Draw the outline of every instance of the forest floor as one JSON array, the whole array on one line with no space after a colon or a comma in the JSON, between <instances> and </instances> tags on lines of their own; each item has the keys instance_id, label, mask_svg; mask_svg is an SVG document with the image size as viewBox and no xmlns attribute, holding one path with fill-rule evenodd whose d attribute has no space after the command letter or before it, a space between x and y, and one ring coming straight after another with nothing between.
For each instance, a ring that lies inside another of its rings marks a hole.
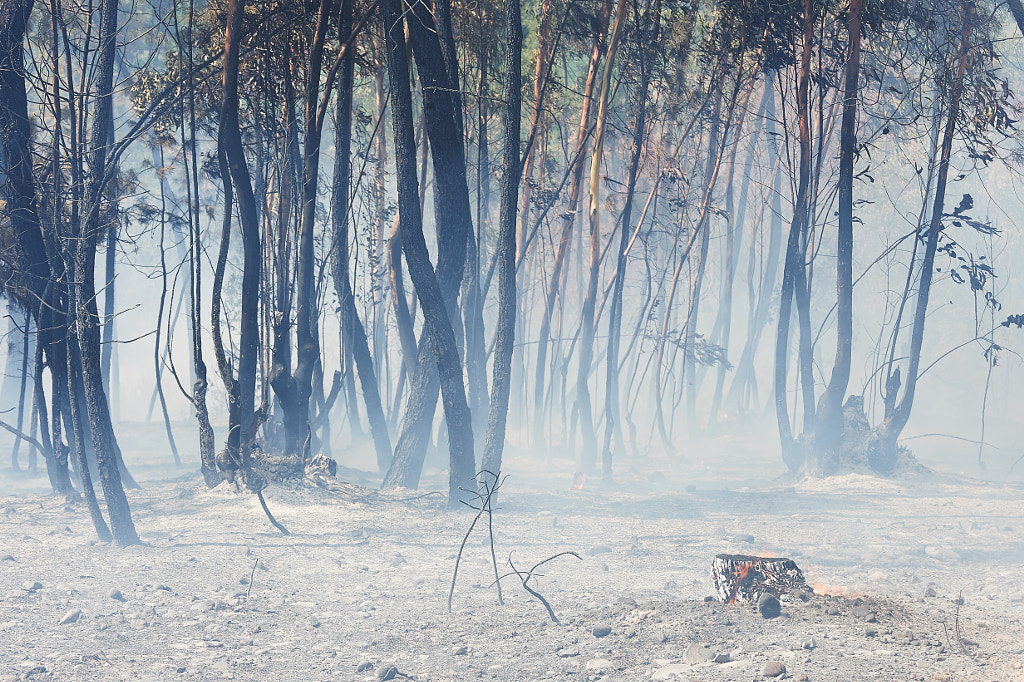
<instances>
[{"instance_id":1,"label":"forest floor","mask_svg":"<svg viewBox=\"0 0 1024 682\"><path fill-rule=\"evenodd\" d=\"M794 680L1024 680L1024 485L934 472L891 481L851 474L824 481L779 479L780 465L752 445L718 439L712 456L672 468L665 459L625 463L613 486L587 480L576 490L571 461L510 456L493 523L499 570L507 571L507 558L523 569L559 552L576 551L545 564L531 585L548 600L560 624L513 577L502 580L504 605L499 606L485 525L468 538L449 614L447 602L455 560L473 513L447 510L441 495L416 496L446 486L439 466L427 470L420 492L375 493L375 476L342 466L338 478L353 483L342 495L315 488L269 487L267 504L292 535L282 536L269 525L254 495L238 493L227 485L208 491L196 471L139 465L141 489L128 492L142 545L124 548L97 542L85 508L45 493L46 480L0 471L0 680L384 680L539 680L759 680L774 674ZM782 602L782 616L765 620L753 608L712 601L711 561L719 552L791 557L822 595Z\"/></svg>"}]
</instances>

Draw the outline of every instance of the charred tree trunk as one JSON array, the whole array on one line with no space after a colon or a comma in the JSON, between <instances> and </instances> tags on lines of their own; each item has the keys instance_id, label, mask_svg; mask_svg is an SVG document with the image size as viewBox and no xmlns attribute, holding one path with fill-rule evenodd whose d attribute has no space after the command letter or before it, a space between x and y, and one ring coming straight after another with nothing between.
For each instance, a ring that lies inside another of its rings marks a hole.
<instances>
[{"instance_id":1,"label":"charred tree trunk","mask_svg":"<svg viewBox=\"0 0 1024 682\"><path fill-rule=\"evenodd\" d=\"M339 88L335 116L336 143L335 148L334 187L332 275L339 303L343 338L352 350L360 380L369 423L375 447L379 472L386 473L392 458L391 444L379 391L379 386L365 330L356 308L348 272L349 203L352 95L354 64L354 51L346 48L341 68ZM348 35L352 30L353 0L342 0L339 27L340 35Z\"/></svg>"},{"instance_id":2,"label":"charred tree trunk","mask_svg":"<svg viewBox=\"0 0 1024 682\"><path fill-rule=\"evenodd\" d=\"M792 432L787 399L787 362L789 351L789 330L792 314L792 305L797 289L806 285L801 275L805 271L804 234L808 218L810 174L811 170L811 148L808 98L810 79L810 69L813 34L812 0L805 0L803 24L803 46L800 64L797 97L800 155L799 176L796 201L788 239L781 292L779 321L775 352L775 400L777 420L782 447L783 459L791 471L797 472L805 465L805 457Z\"/></svg>"},{"instance_id":3,"label":"charred tree trunk","mask_svg":"<svg viewBox=\"0 0 1024 682\"><path fill-rule=\"evenodd\" d=\"M449 487L449 504L458 504L461 487L468 487L474 473L474 456L471 417L466 397L456 339L440 281L431 265L424 237L418 203L419 199L408 58L403 30L403 9L399 0L384 0L382 4L390 80L394 105L392 118L394 131L402 245L418 298L423 308L426 327L438 368L448 428L451 457ZM458 235L445 235L451 240L450 251L439 256L439 270L445 257L452 258L452 252L461 250L464 258L465 230L451 230ZM454 274L453 282L456 293L463 265L459 257L454 273L442 273L450 277ZM423 26L416 28L417 21L411 21L410 31L416 35L421 29L429 34ZM456 128L453 119L448 122L449 131ZM423 76L423 66L431 60L425 57L420 65ZM466 197L468 214L468 188ZM463 160L463 183L465 168Z\"/></svg>"},{"instance_id":4,"label":"charred tree trunk","mask_svg":"<svg viewBox=\"0 0 1024 682\"><path fill-rule=\"evenodd\" d=\"M828 475L834 473L839 463L835 461L842 436L843 422L842 406L850 376L852 356L853 304L853 166L856 153L856 131L860 61L862 0L851 0L847 22L849 49L845 76L844 97L840 141L840 156L838 202L839 218L837 240L837 344L831 377L819 404L815 446L817 458L816 467L819 474Z\"/></svg>"},{"instance_id":5,"label":"charred tree trunk","mask_svg":"<svg viewBox=\"0 0 1024 682\"><path fill-rule=\"evenodd\" d=\"M945 193L948 179L950 157L960 111L964 79L971 42L972 22L974 18L973 4L968 3L964 8L963 25L955 75L948 86L949 106L942 139L933 207L926 234L918 233L918 238L925 241L925 252L921 267L912 331L906 382L902 398L887 413L883 422L876 430L869 454L869 463L872 469L882 474L891 473L897 461L897 439L909 419L916 391L928 304L934 269L935 256L942 224ZM887 379L887 384L893 380L891 374Z\"/></svg>"},{"instance_id":6,"label":"charred tree trunk","mask_svg":"<svg viewBox=\"0 0 1024 682\"><path fill-rule=\"evenodd\" d=\"M503 166L500 202L498 246L498 301L499 309L496 336L490 409L482 469L497 477L501 471L507 413L511 386L512 359L514 344L517 301L516 292L516 210L521 169L520 155L521 80L522 29L519 0L505 0L507 41L505 55L505 78L503 92L505 104Z\"/></svg>"}]
</instances>

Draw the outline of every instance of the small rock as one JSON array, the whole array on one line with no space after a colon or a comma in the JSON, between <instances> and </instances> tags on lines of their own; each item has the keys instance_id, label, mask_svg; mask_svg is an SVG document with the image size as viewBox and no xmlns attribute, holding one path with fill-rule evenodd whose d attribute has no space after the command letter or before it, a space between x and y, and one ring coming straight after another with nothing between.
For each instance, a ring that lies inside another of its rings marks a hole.
<instances>
[{"instance_id":1,"label":"small rock","mask_svg":"<svg viewBox=\"0 0 1024 682\"><path fill-rule=\"evenodd\" d=\"M606 545L597 545L587 550L587 555L592 556L596 556L600 554L609 553L612 551L610 547Z\"/></svg>"},{"instance_id":2,"label":"small rock","mask_svg":"<svg viewBox=\"0 0 1024 682\"><path fill-rule=\"evenodd\" d=\"M817 645L815 640L812 638L801 642L801 648L808 650L815 649Z\"/></svg>"},{"instance_id":3,"label":"small rock","mask_svg":"<svg viewBox=\"0 0 1024 682\"><path fill-rule=\"evenodd\" d=\"M658 669L652 674L651 679L655 681L682 680L689 679L688 674L692 671L688 665L678 663L665 665Z\"/></svg>"},{"instance_id":4,"label":"small rock","mask_svg":"<svg viewBox=\"0 0 1024 682\"><path fill-rule=\"evenodd\" d=\"M706 646L694 643L687 648L684 655L684 659L687 663L694 664L707 663L712 661L715 654L709 650Z\"/></svg>"},{"instance_id":5,"label":"small rock","mask_svg":"<svg viewBox=\"0 0 1024 682\"><path fill-rule=\"evenodd\" d=\"M122 594L120 590L116 589L111 589L108 594L108 598L119 601L126 601Z\"/></svg>"},{"instance_id":6,"label":"small rock","mask_svg":"<svg viewBox=\"0 0 1024 682\"><path fill-rule=\"evenodd\" d=\"M610 670L613 666L612 661L602 658L594 658L586 662L585 667L586 670L596 672Z\"/></svg>"},{"instance_id":7,"label":"small rock","mask_svg":"<svg viewBox=\"0 0 1024 682\"><path fill-rule=\"evenodd\" d=\"M864 630L865 636L870 637L875 637L878 633L878 628L871 626L866 626Z\"/></svg>"},{"instance_id":8,"label":"small rock","mask_svg":"<svg viewBox=\"0 0 1024 682\"><path fill-rule=\"evenodd\" d=\"M733 537L732 541L736 543L744 543L751 544L755 542L754 536L747 534L740 534Z\"/></svg>"},{"instance_id":9,"label":"small rock","mask_svg":"<svg viewBox=\"0 0 1024 682\"><path fill-rule=\"evenodd\" d=\"M863 605L854 608L851 612L853 616L861 619L869 623L877 622L876 614L869 606Z\"/></svg>"},{"instance_id":10,"label":"small rock","mask_svg":"<svg viewBox=\"0 0 1024 682\"><path fill-rule=\"evenodd\" d=\"M309 621L310 626L314 628L318 628L321 626L321 622L319 620L316 616L310 616Z\"/></svg>"},{"instance_id":11,"label":"small rock","mask_svg":"<svg viewBox=\"0 0 1024 682\"><path fill-rule=\"evenodd\" d=\"M396 666L393 664L384 663L378 672L377 677L380 682L385 682L394 679L398 676L399 672Z\"/></svg>"},{"instance_id":12,"label":"small rock","mask_svg":"<svg viewBox=\"0 0 1024 682\"><path fill-rule=\"evenodd\" d=\"M61 625L74 623L81 617L82 613L81 609L76 608L68 611L64 615L59 621Z\"/></svg>"},{"instance_id":13,"label":"small rock","mask_svg":"<svg viewBox=\"0 0 1024 682\"><path fill-rule=\"evenodd\" d=\"M731 661L731 657L729 653L717 653L712 660L712 662L719 664L727 663Z\"/></svg>"},{"instance_id":14,"label":"small rock","mask_svg":"<svg viewBox=\"0 0 1024 682\"><path fill-rule=\"evenodd\" d=\"M805 674L801 674L801 675L796 678L795 677L796 682L809 682L810 680L809 676Z\"/></svg>"},{"instance_id":15,"label":"small rock","mask_svg":"<svg viewBox=\"0 0 1024 682\"><path fill-rule=\"evenodd\" d=\"M762 676L768 678L774 678L779 677L786 673L786 668L783 663L776 661L768 661L762 670Z\"/></svg>"},{"instance_id":16,"label":"small rock","mask_svg":"<svg viewBox=\"0 0 1024 682\"><path fill-rule=\"evenodd\" d=\"M592 633L595 637L600 638L607 636L611 633L611 627L607 625L595 625L592 630Z\"/></svg>"},{"instance_id":17,"label":"small rock","mask_svg":"<svg viewBox=\"0 0 1024 682\"><path fill-rule=\"evenodd\" d=\"M454 655L467 655L469 649L465 646L460 646L455 650Z\"/></svg>"},{"instance_id":18,"label":"small rock","mask_svg":"<svg viewBox=\"0 0 1024 682\"><path fill-rule=\"evenodd\" d=\"M926 598L929 597L935 597L938 595L933 587L928 587L925 591L924 595Z\"/></svg>"},{"instance_id":19,"label":"small rock","mask_svg":"<svg viewBox=\"0 0 1024 682\"><path fill-rule=\"evenodd\" d=\"M633 609L637 608L638 606L637 602L633 599L629 597L620 597L617 601L617 603L621 604Z\"/></svg>"},{"instance_id":20,"label":"small rock","mask_svg":"<svg viewBox=\"0 0 1024 682\"><path fill-rule=\"evenodd\" d=\"M5 555L0 555L0 562L7 561L9 561L14 562L15 560L13 556L9 554L3 554Z\"/></svg>"},{"instance_id":21,"label":"small rock","mask_svg":"<svg viewBox=\"0 0 1024 682\"><path fill-rule=\"evenodd\" d=\"M23 589L29 592L34 592L39 590L43 587L41 583L37 582L30 581L26 582L22 585L22 589Z\"/></svg>"},{"instance_id":22,"label":"small rock","mask_svg":"<svg viewBox=\"0 0 1024 682\"><path fill-rule=\"evenodd\" d=\"M577 647L563 647L557 651L557 656L561 658L566 658L578 656L580 652Z\"/></svg>"},{"instance_id":23,"label":"small rock","mask_svg":"<svg viewBox=\"0 0 1024 682\"><path fill-rule=\"evenodd\" d=\"M357 673L365 672L372 669L374 666L372 662L368 661L362 661L357 667Z\"/></svg>"},{"instance_id":24,"label":"small rock","mask_svg":"<svg viewBox=\"0 0 1024 682\"><path fill-rule=\"evenodd\" d=\"M766 593L759 598L757 605L757 611L764 619L771 619L781 615L781 606L779 600L773 595Z\"/></svg>"},{"instance_id":25,"label":"small rock","mask_svg":"<svg viewBox=\"0 0 1024 682\"><path fill-rule=\"evenodd\" d=\"M159 584L155 586L154 591L163 591L172 592L171 588L163 584Z\"/></svg>"}]
</instances>

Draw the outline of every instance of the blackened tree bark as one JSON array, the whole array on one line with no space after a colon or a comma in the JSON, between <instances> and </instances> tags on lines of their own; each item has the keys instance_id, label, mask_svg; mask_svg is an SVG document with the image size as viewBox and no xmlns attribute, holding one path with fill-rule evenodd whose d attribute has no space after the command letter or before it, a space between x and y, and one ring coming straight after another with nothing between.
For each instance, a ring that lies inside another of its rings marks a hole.
<instances>
[{"instance_id":1,"label":"blackened tree bark","mask_svg":"<svg viewBox=\"0 0 1024 682\"><path fill-rule=\"evenodd\" d=\"M892 408L888 408L883 422L877 429L868 462L874 471L884 474L890 473L897 461L897 439L908 421L913 405L920 366L920 358L936 253L943 214L944 200L948 177L950 157L960 112L964 79L971 43L972 22L974 18L974 7L972 3L965 3L961 40L957 60L957 67L951 83L947 84L949 101L941 146L933 207L926 234L919 232L917 236L925 240L925 253L921 267L911 338L906 382L902 398ZM892 380L890 375L887 379L887 385Z\"/></svg>"},{"instance_id":2,"label":"blackened tree bark","mask_svg":"<svg viewBox=\"0 0 1024 682\"><path fill-rule=\"evenodd\" d=\"M228 172L223 177L227 199L225 206L226 213L230 216L231 208L227 185L230 181L237 199L243 242L243 267L241 299L241 314L237 385L228 387L229 395L236 392L234 409L229 411L228 456L239 459L242 433L250 430L255 416L255 393L257 361L259 357L259 301L261 254L258 213L250 175L242 144L238 115L238 89L239 49L245 0L228 0L227 10L223 78L223 96L218 141L219 147L223 153ZM218 358L222 374L233 374L232 369ZM214 314L219 316L219 304ZM219 327L219 320L215 320L215 326Z\"/></svg>"},{"instance_id":3,"label":"blackened tree bark","mask_svg":"<svg viewBox=\"0 0 1024 682\"><path fill-rule=\"evenodd\" d=\"M85 220L74 246L74 302L76 311L77 341L81 351L81 375L92 440L114 540L120 545L135 544L139 542L121 480L118 464L121 456L111 423L107 398L103 390L99 320L95 290L95 262L98 242L107 233L102 210L104 190L111 175L107 162L110 120L113 115L113 70L115 58L118 11L118 0L105 0L100 6L100 15L94 98L89 144L90 157L87 184Z\"/></svg>"},{"instance_id":4,"label":"blackened tree bark","mask_svg":"<svg viewBox=\"0 0 1024 682\"><path fill-rule=\"evenodd\" d=\"M837 272L837 346L831 377L819 404L815 435L816 465L818 474L829 475L835 472L838 463L836 457L843 429L842 404L850 378L852 354L853 300L853 166L856 153L856 131L861 40L861 20L864 4L863 0L851 0L847 18L847 28L849 43L845 76L844 95L840 140L840 156L838 197Z\"/></svg>"},{"instance_id":5,"label":"blackened tree bark","mask_svg":"<svg viewBox=\"0 0 1024 682\"><path fill-rule=\"evenodd\" d=\"M789 350L789 330L792 314L792 305L797 289L805 284L801 276L805 271L805 255L802 246L808 215L811 162L811 147L808 97L814 20L811 0L805 0L803 23L803 45L800 62L797 98L800 156L797 195L787 245L781 292L779 320L775 351L774 382L776 414L782 449L783 459L791 471L799 471L805 463L804 453L798 447L791 428L786 390L787 372L787 362Z\"/></svg>"},{"instance_id":6,"label":"blackened tree bark","mask_svg":"<svg viewBox=\"0 0 1024 682\"><path fill-rule=\"evenodd\" d=\"M364 402L377 456L378 469L384 474L390 465L392 457L391 443L383 410L377 378L364 327L358 313L349 279L348 258L349 201L352 97L354 62L354 51L346 48L342 60L335 118L336 131L332 221L334 230L331 269L335 290L339 303L343 338L351 346L362 389ZM353 0L342 0L339 17L339 35L346 36L352 31L353 17Z\"/></svg>"},{"instance_id":7,"label":"blackened tree bark","mask_svg":"<svg viewBox=\"0 0 1024 682\"><path fill-rule=\"evenodd\" d=\"M505 79L503 87L504 111L504 144L499 216L498 251L498 302L499 308L496 335L490 408L482 468L496 477L500 472L505 438L506 422L511 385L512 358L515 338L515 323L517 303L516 290L516 212L521 171L520 150L522 25L519 0L505 0L507 38L505 56Z\"/></svg>"},{"instance_id":8,"label":"blackened tree bark","mask_svg":"<svg viewBox=\"0 0 1024 682\"><path fill-rule=\"evenodd\" d=\"M474 472L473 436L470 411L467 403L456 339L443 294L443 284L453 284L456 292L462 268L461 257L453 272L444 273L442 267L446 256L451 257L451 250L465 252L465 231L458 231L454 237L439 222L439 247L450 241L449 249L439 248L439 271L449 276L443 279L435 275L424 238L420 213L408 58L403 30L403 7L400 0L386 0L382 3L389 76L393 101L392 123L394 128L400 224L402 246L419 301L423 308L426 326L438 369L448 429L450 452L449 505L456 505L460 498L460 487L468 487ZM410 23L410 33L417 34L427 28L418 25L422 18L418 15ZM439 169L435 156L435 171L440 179L444 169ZM430 82L421 65L421 72L425 85ZM451 129L455 128L454 119L449 118ZM447 225L459 219L452 216ZM441 149L450 154L456 150ZM466 207L468 215L468 189ZM440 239L443 233L449 238Z\"/></svg>"}]
</instances>

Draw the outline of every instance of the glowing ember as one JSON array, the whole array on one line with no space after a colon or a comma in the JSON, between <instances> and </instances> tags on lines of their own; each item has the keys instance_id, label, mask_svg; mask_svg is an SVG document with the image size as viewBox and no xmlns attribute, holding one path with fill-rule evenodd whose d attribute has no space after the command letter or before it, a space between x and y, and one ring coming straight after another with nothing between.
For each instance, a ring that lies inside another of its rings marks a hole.
<instances>
[{"instance_id":1,"label":"glowing ember","mask_svg":"<svg viewBox=\"0 0 1024 682\"><path fill-rule=\"evenodd\" d=\"M586 479L586 475L581 472L577 472L574 477L573 485L572 487L577 490L582 490Z\"/></svg>"}]
</instances>

